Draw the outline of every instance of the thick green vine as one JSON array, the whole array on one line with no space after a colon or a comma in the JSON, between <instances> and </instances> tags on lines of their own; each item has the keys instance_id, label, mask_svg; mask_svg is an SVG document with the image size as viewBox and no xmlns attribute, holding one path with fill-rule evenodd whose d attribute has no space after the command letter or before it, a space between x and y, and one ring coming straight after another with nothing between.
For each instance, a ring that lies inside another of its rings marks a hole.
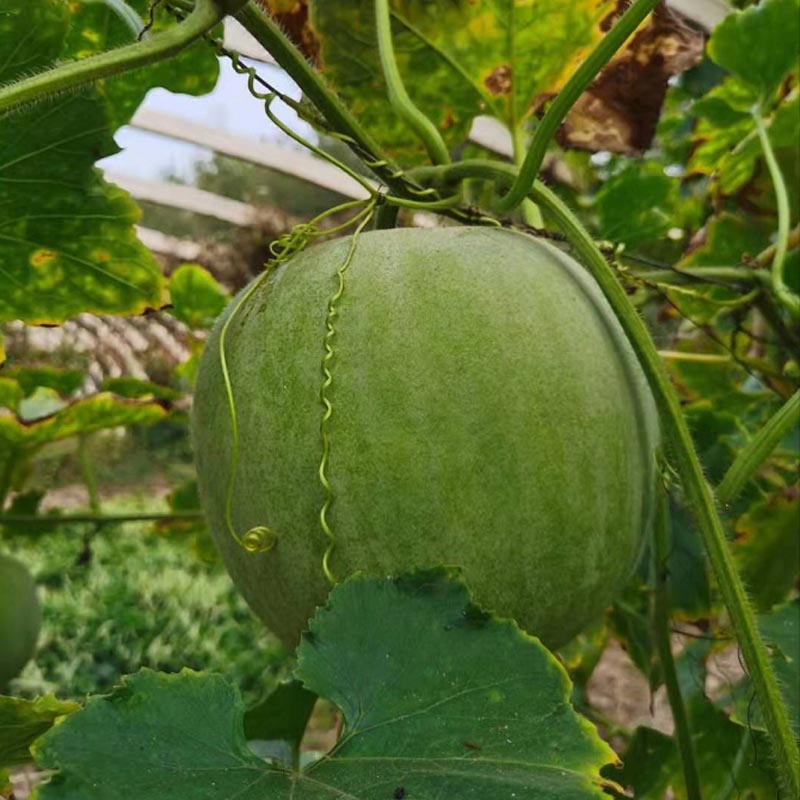
<instances>
[{"instance_id":1,"label":"thick green vine","mask_svg":"<svg viewBox=\"0 0 800 800\"><path fill-rule=\"evenodd\" d=\"M398 194L405 196L421 191L405 174L400 167L384 154L377 142L367 133L289 40L277 24L252 1L236 14L236 18L261 45L269 52L279 65L302 89L306 97L323 116L333 135L345 142L388 187Z\"/></svg>"}]
</instances>

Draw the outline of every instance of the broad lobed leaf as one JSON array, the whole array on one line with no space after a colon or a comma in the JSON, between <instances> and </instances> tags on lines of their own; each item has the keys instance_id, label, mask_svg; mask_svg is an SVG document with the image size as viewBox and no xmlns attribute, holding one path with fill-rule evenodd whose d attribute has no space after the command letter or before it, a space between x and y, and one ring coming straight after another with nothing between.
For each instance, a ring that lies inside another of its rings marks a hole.
<instances>
[{"instance_id":1,"label":"broad lobed leaf","mask_svg":"<svg viewBox=\"0 0 800 800\"><path fill-rule=\"evenodd\" d=\"M585 800L603 797L599 768L616 757L588 723L569 707L570 684L561 666L536 640L523 634L513 622L492 619L471 604L464 585L454 573L438 571L392 580L356 577L336 587L326 608L319 611L299 649L298 676L309 689L338 703L346 723L339 744L330 754L300 772L289 773L256 757L247 747L243 727L244 708L237 692L220 677L187 672L170 676L144 671L130 678L108 698L97 698L38 742L35 753L41 766L59 771L40 792L41 800L169 799L220 800L317 800L340 797L362 800L397 797L434 800L447 792L466 800L535 797L539 800Z\"/></svg>"}]
</instances>

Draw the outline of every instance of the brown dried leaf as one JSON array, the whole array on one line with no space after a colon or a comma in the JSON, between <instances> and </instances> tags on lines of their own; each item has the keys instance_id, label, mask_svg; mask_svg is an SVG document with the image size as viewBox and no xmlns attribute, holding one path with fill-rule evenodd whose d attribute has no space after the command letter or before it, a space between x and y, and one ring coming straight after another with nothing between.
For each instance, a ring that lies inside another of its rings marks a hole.
<instances>
[{"instance_id":1,"label":"brown dried leaf","mask_svg":"<svg viewBox=\"0 0 800 800\"><path fill-rule=\"evenodd\" d=\"M605 150L626 155L640 154L651 145L670 77L696 65L703 57L704 35L685 24L680 17L662 3L642 28L634 35L626 48L617 55L573 107L558 135L558 141L563 146L593 151ZM627 4L621 1L614 20L624 11Z\"/></svg>"}]
</instances>

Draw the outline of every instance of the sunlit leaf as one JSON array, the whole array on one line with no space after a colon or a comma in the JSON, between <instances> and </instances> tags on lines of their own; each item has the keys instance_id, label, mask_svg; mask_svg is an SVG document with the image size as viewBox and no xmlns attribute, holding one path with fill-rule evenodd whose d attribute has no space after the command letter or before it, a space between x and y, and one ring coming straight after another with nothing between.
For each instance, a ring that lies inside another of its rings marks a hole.
<instances>
[{"instance_id":1,"label":"sunlit leaf","mask_svg":"<svg viewBox=\"0 0 800 800\"><path fill-rule=\"evenodd\" d=\"M121 400L109 394L100 394L72 403L56 413L27 424L12 415L0 416L0 469L7 469L11 463L47 444L76 435L113 427L152 423L166 415L164 409L153 403Z\"/></svg>"},{"instance_id":2,"label":"sunlit leaf","mask_svg":"<svg viewBox=\"0 0 800 800\"><path fill-rule=\"evenodd\" d=\"M694 104L693 110L699 117L692 137L694 149L687 166L688 173L715 176L717 189L724 194L732 195L748 183L763 160L763 150L757 135L751 110L756 99L751 89L737 79L729 79ZM791 158L797 159L796 139L800 118L800 96L793 92L766 119L770 139L782 163Z\"/></svg>"},{"instance_id":3,"label":"sunlit leaf","mask_svg":"<svg viewBox=\"0 0 800 800\"><path fill-rule=\"evenodd\" d=\"M396 0L392 1L393 31L398 65L413 101L431 118L451 145L463 141L474 116L491 113L515 132L561 88L615 19L619 4L613 0L561 0L544 4L495 0L489 3L432 3L421 0ZM382 144L409 161L424 154L417 140L388 104L375 42L373 3L367 0L347 0L339 3L311 2L311 28L303 24L302 4L271 0L266 4L278 12L279 20L288 19L291 30L320 65L364 125ZM660 12L657 20L647 23L631 51L610 65L606 84L601 79L570 119L563 133L570 145L598 149L610 147L608 140L599 141L600 134L615 135L615 148L626 152L639 149L652 137L669 75L693 63L700 54L699 38L687 31L689 42L664 31L667 12ZM633 70L635 75L616 96L613 90Z\"/></svg>"}]
</instances>

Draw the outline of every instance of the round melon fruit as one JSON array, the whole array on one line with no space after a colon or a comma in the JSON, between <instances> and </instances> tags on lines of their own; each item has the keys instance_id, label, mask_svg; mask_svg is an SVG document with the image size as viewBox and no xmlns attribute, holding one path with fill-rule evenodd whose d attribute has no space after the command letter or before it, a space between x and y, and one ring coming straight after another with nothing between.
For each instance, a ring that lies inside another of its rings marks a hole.
<instances>
[{"instance_id":1,"label":"round melon fruit","mask_svg":"<svg viewBox=\"0 0 800 800\"><path fill-rule=\"evenodd\" d=\"M562 645L602 612L635 566L653 512L658 434L656 411L644 377L612 311L583 268L544 240L501 229L454 227L369 232L359 237L332 320L329 399L333 412L323 427L331 443L326 473L333 499L327 514L333 538L329 567L338 581L357 571L388 576L441 564L461 566L477 603L501 616L510 617L553 648ZM225 564L250 606L277 635L292 645L330 589L322 559L331 540L320 524L320 511L328 496L320 479L323 361L328 309L351 239L344 239L310 247L271 273L239 307L225 333L225 352L237 411L240 456L230 499L232 528L238 538L254 527L267 526L277 537L269 552L248 552L225 525L225 507L232 466L232 426L220 358L220 333L230 308L212 332L197 378L193 430L201 497Z\"/></svg>"},{"instance_id":2,"label":"round melon fruit","mask_svg":"<svg viewBox=\"0 0 800 800\"><path fill-rule=\"evenodd\" d=\"M0 554L0 691L12 678L16 677L35 652L41 621L41 612L34 580L25 566L16 559Z\"/></svg>"}]
</instances>

